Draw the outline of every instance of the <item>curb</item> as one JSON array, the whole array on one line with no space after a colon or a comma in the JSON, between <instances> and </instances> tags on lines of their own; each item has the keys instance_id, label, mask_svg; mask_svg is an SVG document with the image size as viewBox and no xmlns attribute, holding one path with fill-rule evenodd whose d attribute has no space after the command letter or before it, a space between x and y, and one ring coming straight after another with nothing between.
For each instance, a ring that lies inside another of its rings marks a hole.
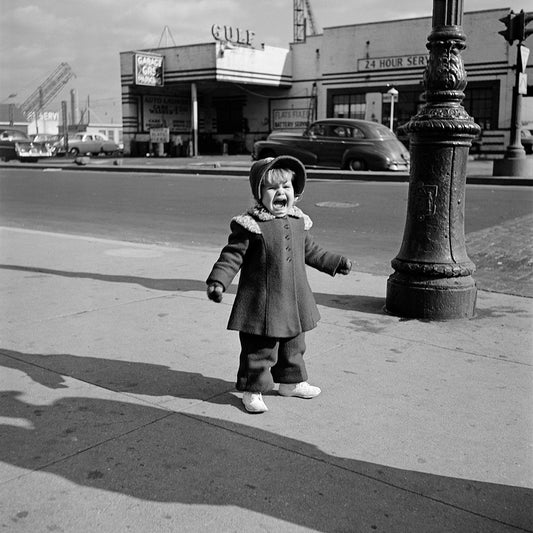
<instances>
[{"instance_id":1,"label":"curb","mask_svg":"<svg viewBox=\"0 0 533 533\"><path fill-rule=\"evenodd\" d=\"M230 174L234 176L248 176L249 172L248 165L240 167L232 166L223 167L216 165L200 165L196 167L131 166L124 165L124 160L115 160L114 164L76 164L76 162L69 164L19 163L1 163L0 168L51 169L59 170L86 171L119 172L125 173L130 172L168 174L206 175L211 176L224 176ZM409 182L410 174L403 172L387 172L331 170L308 169L307 174L308 178L360 181L367 181L393 183ZM507 176L469 175L466 179L466 184L479 185L486 185L533 186L533 177Z\"/></svg>"}]
</instances>

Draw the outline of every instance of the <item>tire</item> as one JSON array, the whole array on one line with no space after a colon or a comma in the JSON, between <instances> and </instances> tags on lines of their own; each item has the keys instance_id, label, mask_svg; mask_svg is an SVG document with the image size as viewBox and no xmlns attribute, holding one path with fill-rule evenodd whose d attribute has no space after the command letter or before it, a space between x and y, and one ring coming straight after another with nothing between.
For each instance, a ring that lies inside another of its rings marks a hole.
<instances>
[{"instance_id":1,"label":"tire","mask_svg":"<svg viewBox=\"0 0 533 533\"><path fill-rule=\"evenodd\" d=\"M78 148L74 147L70 149L69 150L69 155L73 157L77 157L78 156L80 152Z\"/></svg>"},{"instance_id":2,"label":"tire","mask_svg":"<svg viewBox=\"0 0 533 533\"><path fill-rule=\"evenodd\" d=\"M349 159L346 164L346 168L347 170L356 171L363 171L367 170L367 166L364 160L358 159Z\"/></svg>"}]
</instances>

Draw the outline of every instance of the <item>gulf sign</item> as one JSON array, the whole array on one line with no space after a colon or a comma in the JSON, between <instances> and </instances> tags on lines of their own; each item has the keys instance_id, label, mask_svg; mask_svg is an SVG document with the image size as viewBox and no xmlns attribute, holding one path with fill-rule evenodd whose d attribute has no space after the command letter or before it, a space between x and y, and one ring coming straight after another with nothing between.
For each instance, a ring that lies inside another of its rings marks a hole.
<instances>
[{"instance_id":1,"label":"gulf sign","mask_svg":"<svg viewBox=\"0 0 533 533\"><path fill-rule=\"evenodd\" d=\"M163 86L163 56L154 54L140 53L136 53L134 56L134 68L135 84L145 86Z\"/></svg>"}]
</instances>

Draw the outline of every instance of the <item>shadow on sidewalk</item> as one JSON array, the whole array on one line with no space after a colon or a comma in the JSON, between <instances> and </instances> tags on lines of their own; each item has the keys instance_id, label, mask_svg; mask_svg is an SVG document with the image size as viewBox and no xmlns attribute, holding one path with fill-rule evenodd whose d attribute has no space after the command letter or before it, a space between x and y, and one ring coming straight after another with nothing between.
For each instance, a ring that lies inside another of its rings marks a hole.
<instances>
[{"instance_id":1,"label":"shadow on sidewalk","mask_svg":"<svg viewBox=\"0 0 533 533\"><path fill-rule=\"evenodd\" d=\"M45 268L1 264L0 269L46 274L70 278L89 279L106 282L132 284L136 284L152 290L165 291L200 291L204 292L206 288L205 282L191 279L163 278L156 279L137 276L102 274L97 273L65 271Z\"/></svg>"},{"instance_id":2,"label":"shadow on sidewalk","mask_svg":"<svg viewBox=\"0 0 533 533\"><path fill-rule=\"evenodd\" d=\"M65 397L44 405L28 404L17 391L1 392L0 461L25 469L45 472L85 487L117 493L146 501L227 507L227 517L220 515L220 532L228 521L235 530L232 506L282 521L322 532L345 531L478 531L482 533L512 531L513 527L532 530L531 506L533 490L405 470L327 454L313 445L257 428L200 415L172 412L153 406L85 397ZM20 510L24 504L6 497L11 486L13 495L18 493L18 486L4 480L4 509ZM51 483L45 498L59 498L60 487ZM168 518L183 525L186 514L181 508L180 514ZM241 524L242 530L253 530L253 523ZM79 503L81 517L85 503L81 496ZM251 516L257 526L262 519ZM128 520L127 512L122 519L123 526ZM170 516L175 510L166 508Z\"/></svg>"},{"instance_id":3,"label":"shadow on sidewalk","mask_svg":"<svg viewBox=\"0 0 533 533\"><path fill-rule=\"evenodd\" d=\"M79 272L56 270L47 268L0 264L0 269L24 272L39 273L70 278L91 279L98 281L117 283L136 284L151 290L180 292L195 291L203 292L207 289L205 282L200 280L172 278L162 278L158 279L135 276L103 274L86 272ZM341 309L382 315L386 315L383 309L385 302L383 298L369 296L347 295L320 293L314 293L317 304L337 309ZM235 294L236 286L231 284L226 293Z\"/></svg>"},{"instance_id":4,"label":"shadow on sidewalk","mask_svg":"<svg viewBox=\"0 0 533 533\"><path fill-rule=\"evenodd\" d=\"M241 406L241 402L232 395L222 393L234 390L234 383L217 378L207 377L199 373L178 371L162 365L140 362L131 362L112 359L70 355L72 354L42 354L24 353L0 348L0 355L6 356L3 366L23 372L35 382L52 389L69 388L64 377L68 377L116 392L159 397L170 396L222 404L232 404Z\"/></svg>"}]
</instances>

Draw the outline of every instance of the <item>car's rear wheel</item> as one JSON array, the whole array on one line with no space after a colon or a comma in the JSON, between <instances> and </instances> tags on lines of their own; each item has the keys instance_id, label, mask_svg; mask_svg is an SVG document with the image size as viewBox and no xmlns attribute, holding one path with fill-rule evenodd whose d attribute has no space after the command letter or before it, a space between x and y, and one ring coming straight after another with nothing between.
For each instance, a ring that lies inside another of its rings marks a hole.
<instances>
[{"instance_id":1,"label":"car's rear wheel","mask_svg":"<svg viewBox=\"0 0 533 533\"><path fill-rule=\"evenodd\" d=\"M362 171L367 170L367 166L364 160L354 158L347 161L346 166L347 169L353 171Z\"/></svg>"},{"instance_id":2,"label":"car's rear wheel","mask_svg":"<svg viewBox=\"0 0 533 533\"><path fill-rule=\"evenodd\" d=\"M69 150L69 154L73 157L77 157L79 154L79 149L75 147L74 147Z\"/></svg>"}]
</instances>

